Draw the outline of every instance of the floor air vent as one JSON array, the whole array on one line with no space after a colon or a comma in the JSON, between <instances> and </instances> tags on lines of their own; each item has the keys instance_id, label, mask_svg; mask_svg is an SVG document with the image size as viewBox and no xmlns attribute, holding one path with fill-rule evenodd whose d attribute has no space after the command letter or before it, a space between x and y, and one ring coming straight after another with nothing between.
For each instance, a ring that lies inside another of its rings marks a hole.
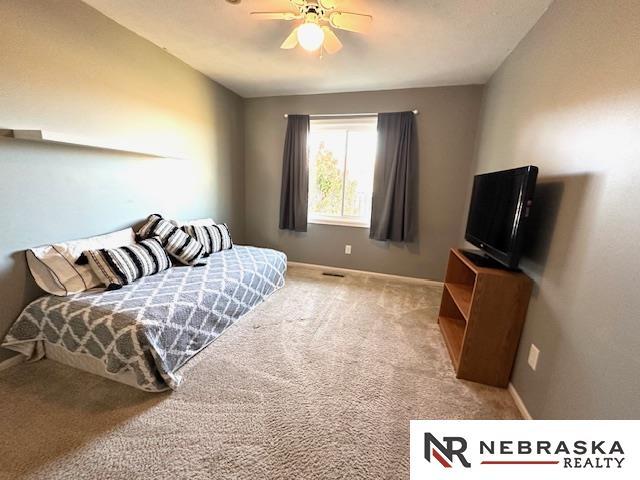
<instances>
[{"instance_id":1,"label":"floor air vent","mask_svg":"<svg viewBox=\"0 0 640 480\"><path fill-rule=\"evenodd\" d=\"M326 276L337 277L344 278L344 275L339 273L327 272L322 272L322 275Z\"/></svg>"}]
</instances>

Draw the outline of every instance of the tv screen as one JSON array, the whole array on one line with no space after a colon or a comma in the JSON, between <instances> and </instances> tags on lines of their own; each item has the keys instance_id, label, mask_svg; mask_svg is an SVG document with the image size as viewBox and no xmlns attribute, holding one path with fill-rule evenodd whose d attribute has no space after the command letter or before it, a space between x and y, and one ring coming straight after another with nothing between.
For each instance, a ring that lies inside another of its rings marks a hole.
<instances>
[{"instance_id":1,"label":"tv screen","mask_svg":"<svg viewBox=\"0 0 640 480\"><path fill-rule=\"evenodd\" d=\"M465 238L469 242L482 249L488 255L508 268L513 269L517 268L521 253L524 237L524 228L532 203L538 169L534 165L519 168L489 173L475 176L474 181Z\"/></svg>"}]
</instances>

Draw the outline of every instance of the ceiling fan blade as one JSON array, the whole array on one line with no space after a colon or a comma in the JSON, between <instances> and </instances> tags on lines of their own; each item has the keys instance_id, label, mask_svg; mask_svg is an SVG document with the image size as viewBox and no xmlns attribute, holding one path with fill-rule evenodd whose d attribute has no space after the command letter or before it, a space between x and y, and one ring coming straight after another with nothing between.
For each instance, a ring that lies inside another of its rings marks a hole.
<instances>
[{"instance_id":1,"label":"ceiling fan blade","mask_svg":"<svg viewBox=\"0 0 640 480\"><path fill-rule=\"evenodd\" d=\"M284 49L291 49L295 48L298 44L298 40L297 35L298 27L296 27L284 41L279 48Z\"/></svg>"},{"instance_id":2,"label":"ceiling fan blade","mask_svg":"<svg viewBox=\"0 0 640 480\"><path fill-rule=\"evenodd\" d=\"M320 6L327 10L330 10L335 8L336 7L335 2L334 0L319 0L319 2Z\"/></svg>"},{"instance_id":3,"label":"ceiling fan blade","mask_svg":"<svg viewBox=\"0 0 640 480\"><path fill-rule=\"evenodd\" d=\"M301 16L291 12L251 12L251 15L255 18L261 20L286 20L288 21L297 19L302 18Z\"/></svg>"},{"instance_id":4,"label":"ceiling fan blade","mask_svg":"<svg viewBox=\"0 0 640 480\"><path fill-rule=\"evenodd\" d=\"M322 27L325 34L325 37L323 46L325 51L330 54L333 54L341 50L343 46L342 43L333 31L327 26Z\"/></svg>"},{"instance_id":5,"label":"ceiling fan blade","mask_svg":"<svg viewBox=\"0 0 640 480\"><path fill-rule=\"evenodd\" d=\"M361 14L346 12L339 12L337 11L330 14L329 20L331 25L336 28L357 33L365 33L369 31L369 28L373 18L371 15Z\"/></svg>"}]
</instances>

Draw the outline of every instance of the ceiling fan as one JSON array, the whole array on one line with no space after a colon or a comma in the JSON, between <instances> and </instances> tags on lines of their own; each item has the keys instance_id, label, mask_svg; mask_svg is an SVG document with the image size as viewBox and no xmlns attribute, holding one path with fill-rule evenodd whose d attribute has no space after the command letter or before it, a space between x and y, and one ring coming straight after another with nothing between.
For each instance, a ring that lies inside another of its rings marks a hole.
<instances>
[{"instance_id":1,"label":"ceiling fan","mask_svg":"<svg viewBox=\"0 0 640 480\"><path fill-rule=\"evenodd\" d=\"M318 50L333 54L339 51L343 45L332 28L359 33L365 33L368 29L373 18L371 15L342 11L337 9L334 0L289 0L298 12L251 12L255 18L267 20L282 20L291 21L302 20L284 41L280 48L285 49L294 49L298 44L311 53Z\"/></svg>"}]
</instances>

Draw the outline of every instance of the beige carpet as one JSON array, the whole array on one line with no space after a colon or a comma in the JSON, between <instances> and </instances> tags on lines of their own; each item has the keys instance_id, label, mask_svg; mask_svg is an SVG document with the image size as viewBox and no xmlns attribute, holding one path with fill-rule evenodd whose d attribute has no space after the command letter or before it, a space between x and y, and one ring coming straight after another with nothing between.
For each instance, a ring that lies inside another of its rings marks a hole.
<instances>
[{"instance_id":1,"label":"beige carpet","mask_svg":"<svg viewBox=\"0 0 640 480\"><path fill-rule=\"evenodd\" d=\"M180 391L164 394L150 394L46 360L18 366L0 373L0 478L84 479L211 478L264 479L408 478L408 431L410 419L462 419L520 418L508 392L455 379L435 321L441 293L440 287L390 281L362 275L343 278L322 277L318 271L296 268L289 271L286 287L240 321L190 364Z\"/></svg>"}]
</instances>

